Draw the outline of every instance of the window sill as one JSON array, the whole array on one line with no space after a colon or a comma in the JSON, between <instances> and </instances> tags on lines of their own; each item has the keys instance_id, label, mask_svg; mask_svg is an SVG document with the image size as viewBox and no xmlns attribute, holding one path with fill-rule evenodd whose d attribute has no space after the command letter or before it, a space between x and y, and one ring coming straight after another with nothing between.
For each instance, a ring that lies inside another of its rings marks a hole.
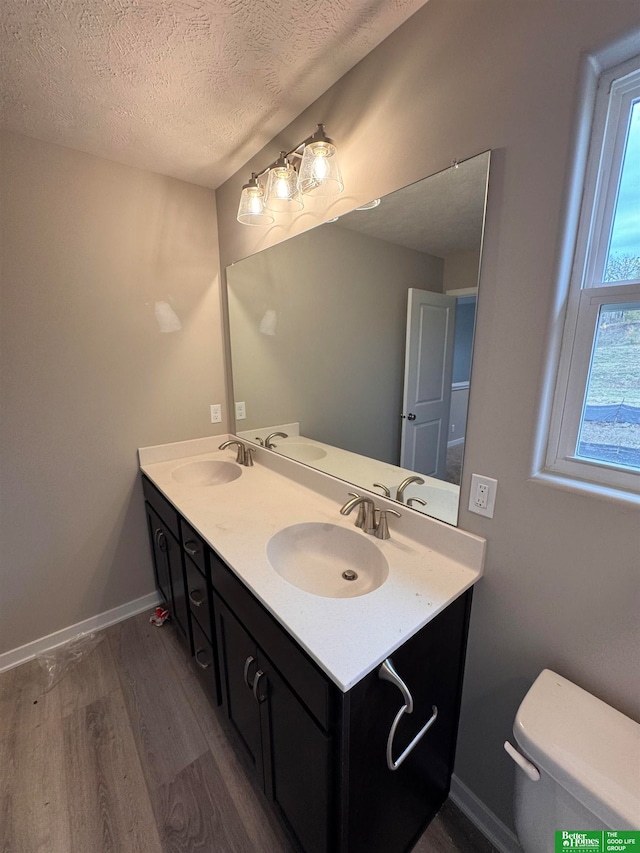
<instances>
[{"instance_id":1,"label":"window sill","mask_svg":"<svg viewBox=\"0 0 640 853\"><path fill-rule=\"evenodd\" d=\"M530 476L529 481L578 494L587 495L622 504L630 508L640 508L640 494L611 486L578 479L572 476L544 469Z\"/></svg>"}]
</instances>

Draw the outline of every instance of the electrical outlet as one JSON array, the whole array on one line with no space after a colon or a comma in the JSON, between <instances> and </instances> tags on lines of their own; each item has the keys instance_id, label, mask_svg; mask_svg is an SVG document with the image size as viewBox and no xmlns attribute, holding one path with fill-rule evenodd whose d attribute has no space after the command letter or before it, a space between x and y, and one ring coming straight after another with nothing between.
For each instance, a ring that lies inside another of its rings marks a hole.
<instances>
[{"instance_id":1,"label":"electrical outlet","mask_svg":"<svg viewBox=\"0 0 640 853\"><path fill-rule=\"evenodd\" d=\"M246 418L246 409L245 402L235 402L235 414L236 420L242 420Z\"/></svg>"},{"instance_id":2,"label":"electrical outlet","mask_svg":"<svg viewBox=\"0 0 640 853\"><path fill-rule=\"evenodd\" d=\"M477 474L472 474L470 494L468 507L470 511L491 518L493 517L497 488L497 480Z\"/></svg>"},{"instance_id":3,"label":"electrical outlet","mask_svg":"<svg viewBox=\"0 0 640 853\"><path fill-rule=\"evenodd\" d=\"M221 423L222 419L222 415L221 404L214 404L210 406L210 421L212 424L217 423Z\"/></svg>"}]
</instances>

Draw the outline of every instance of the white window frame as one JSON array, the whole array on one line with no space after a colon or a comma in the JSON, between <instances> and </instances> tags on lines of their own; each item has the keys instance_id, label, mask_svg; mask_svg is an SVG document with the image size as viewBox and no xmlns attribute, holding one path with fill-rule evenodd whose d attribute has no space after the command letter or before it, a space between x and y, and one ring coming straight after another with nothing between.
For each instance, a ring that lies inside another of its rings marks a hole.
<instances>
[{"instance_id":1,"label":"white window frame","mask_svg":"<svg viewBox=\"0 0 640 853\"><path fill-rule=\"evenodd\" d=\"M557 367L555 388L548 426L548 437L544 465L536 466L535 475L564 479L579 487L580 482L594 484L600 493L630 498L634 503L640 501L640 473L608 462L591 461L575 455L600 308L604 305L640 302L640 279L607 283L603 281L620 181L620 176L632 105L640 96L640 55L601 74L595 95L589 145L575 246L566 302L566 317Z\"/></svg>"}]
</instances>

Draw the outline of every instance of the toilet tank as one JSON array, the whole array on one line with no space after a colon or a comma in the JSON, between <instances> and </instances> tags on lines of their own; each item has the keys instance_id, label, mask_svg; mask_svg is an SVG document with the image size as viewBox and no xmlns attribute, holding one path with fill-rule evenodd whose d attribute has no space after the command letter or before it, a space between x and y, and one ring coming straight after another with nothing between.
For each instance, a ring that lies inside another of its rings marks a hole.
<instances>
[{"instance_id":1,"label":"toilet tank","mask_svg":"<svg viewBox=\"0 0 640 853\"><path fill-rule=\"evenodd\" d=\"M517 770L515 806L517 833L525 853L540 853L554 850L554 831L559 830L640 829L640 725L564 678L549 670L542 671L523 700L517 713L513 731L520 750L540 771L540 780L532 781L521 771Z\"/></svg>"}]
</instances>

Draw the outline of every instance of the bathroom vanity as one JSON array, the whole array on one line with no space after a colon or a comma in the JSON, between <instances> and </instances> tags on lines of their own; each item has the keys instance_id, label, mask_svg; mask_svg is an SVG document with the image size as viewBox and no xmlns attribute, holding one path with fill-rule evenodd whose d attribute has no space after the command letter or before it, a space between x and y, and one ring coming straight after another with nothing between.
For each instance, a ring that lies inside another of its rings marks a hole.
<instances>
[{"instance_id":1,"label":"bathroom vanity","mask_svg":"<svg viewBox=\"0 0 640 853\"><path fill-rule=\"evenodd\" d=\"M338 511L348 498L347 484L259 447L252 467L237 466L233 449L217 450L225 436L140 450L140 460L157 585L214 709L228 720L231 735L250 759L256 778L305 853L397 853L410 849L447 796L453 765L472 588L482 571L485 541L406 509L400 519L390 518L391 539L380 541L354 527L355 513L345 518ZM313 573L341 571L321 595L302 588L316 582ZM364 575L354 588L341 574L350 565ZM381 510L394 505L372 494ZM369 578L371 564L379 569Z\"/></svg>"}]
</instances>

